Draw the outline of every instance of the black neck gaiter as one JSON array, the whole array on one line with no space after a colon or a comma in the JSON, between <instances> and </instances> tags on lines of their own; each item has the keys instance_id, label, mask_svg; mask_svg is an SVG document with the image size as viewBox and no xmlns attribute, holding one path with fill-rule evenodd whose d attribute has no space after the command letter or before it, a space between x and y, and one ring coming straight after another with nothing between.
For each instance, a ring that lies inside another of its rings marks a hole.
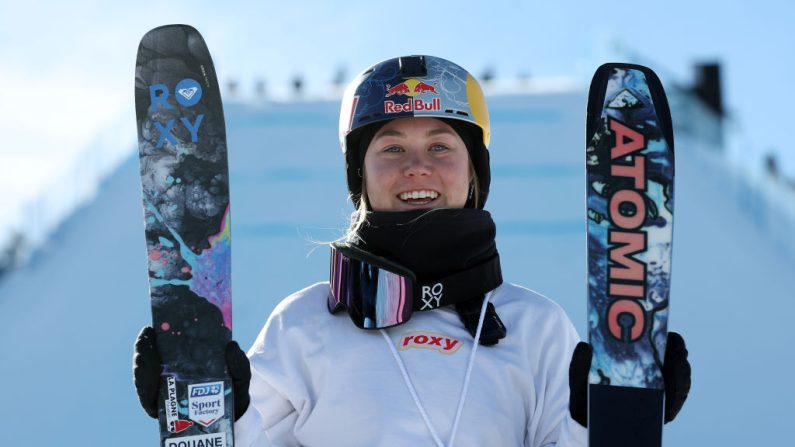
<instances>
[{"instance_id":1,"label":"black neck gaiter","mask_svg":"<svg viewBox=\"0 0 795 447\"><path fill-rule=\"evenodd\" d=\"M482 209L441 209L400 212L368 212L365 222L357 233L357 239L350 242L357 248L388 259L408 268L414 272L419 283L430 283L482 264L498 255L495 242L496 227L489 213ZM474 337L484 297L483 293L476 292L473 296L461 296L456 300L455 307L468 330ZM481 344L492 345L505 336L505 328L497 315L493 305L489 302L481 336ZM468 290L478 290L482 278L468 277L461 280L474 282Z\"/></svg>"}]
</instances>

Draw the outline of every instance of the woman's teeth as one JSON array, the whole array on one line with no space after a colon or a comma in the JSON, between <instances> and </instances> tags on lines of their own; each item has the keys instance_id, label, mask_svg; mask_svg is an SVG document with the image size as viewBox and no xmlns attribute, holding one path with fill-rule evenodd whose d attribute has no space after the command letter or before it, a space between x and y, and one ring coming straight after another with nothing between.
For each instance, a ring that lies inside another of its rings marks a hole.
<instances>
[{"instance_id":1,"label":"woman's teeth","mask_svg":"<svg viewBox=\"0 0 795 447\"><path fill-rule=\"evenodd\" d=\"M429 190L417 190L413 191L404 192L399 195L400 199L405 201L412 199L431 199L431 200L435 199L440 195L437 192Z\"/></svg>"}]
</instances>

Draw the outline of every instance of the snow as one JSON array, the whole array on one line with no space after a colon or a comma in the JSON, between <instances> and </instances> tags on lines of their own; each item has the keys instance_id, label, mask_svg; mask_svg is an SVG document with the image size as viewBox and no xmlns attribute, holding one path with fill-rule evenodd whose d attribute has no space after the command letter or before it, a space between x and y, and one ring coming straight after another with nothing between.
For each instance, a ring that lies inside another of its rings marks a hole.
<instances>
[{"instance_id":1,"label":"snow","mask_svg":"<svg viewBox=\"0 0 795 447\"><path fill-rule=\"evenodd\" d=\"M0 383L5 384L0 409L5 441L13 445L55 445L67 438L89 445L137 446L158 442L157 424L139 408L131 377L132 343L141 327L150 322L140 188L133 140L129 142L130 157L100 187L96 196L64 222L26 266L0 280ZM777 445L790 436L786 421L795 393L787 375L795 365L792 354L795 335L787 328L793 309L795 254L771 234L771 226L782 222L768 217L768 210L749 206L746 190L728 166L696 140L677 134L677 174L670 328L685 335L693 367L693 391L679 418L665 429L665 445ZM328 251L321 243L340 237L352 207L346 200L342 157L337 144L337 102L304 102L260 105L234 103L226 105L232 184L234 334L243 347L250 345L272 308L283 296L327 276ZM493 183L487 206L496 220L504 277L543 293L562 305L584 337L586 296L583 141L585 92L568 90L555 93L495 96L491 101L493 129L492 149Z\"/></svg>"}]
</instances>

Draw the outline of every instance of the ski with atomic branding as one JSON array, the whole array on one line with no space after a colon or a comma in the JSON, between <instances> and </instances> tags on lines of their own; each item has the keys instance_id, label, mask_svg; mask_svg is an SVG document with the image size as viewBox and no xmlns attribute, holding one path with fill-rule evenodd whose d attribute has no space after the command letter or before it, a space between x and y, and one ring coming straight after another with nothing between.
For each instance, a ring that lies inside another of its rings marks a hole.
<instances>
[{"instance_id":1,"label":"ski with atomic branding","mask_svg":"<svg viewBox=\"0 0 795 447\"><path fill-rule=\"evenodd\" d=\"M225 348L232 336L232 308L230 270L231 248L226 134L220 92L213 64L204 40L194 28L184 25L168 25L151 30L141 40L136 61L135 96L142 190L152 315L158 349L163 362L159 399L160 445L164 447L200 446L233 447L233 394L225 360Z\"/></svg>"},{"instance_id":2,"label":"ski with atomic branding","mask_svg":"<svg viewBox=\"0 0 795 447\"><path fill-rule=\"evenodd\" d=\"M667 336L673 222L674 146L670 113L663 87L653 71L640 65L609 63L598 68L591 83L588 100L586 130L588 305L589 342L594 352L589 378L588 415L589 443L590 447L661 446L664 409L664 384L661 371Z\"/></svg>"}]
</instances>

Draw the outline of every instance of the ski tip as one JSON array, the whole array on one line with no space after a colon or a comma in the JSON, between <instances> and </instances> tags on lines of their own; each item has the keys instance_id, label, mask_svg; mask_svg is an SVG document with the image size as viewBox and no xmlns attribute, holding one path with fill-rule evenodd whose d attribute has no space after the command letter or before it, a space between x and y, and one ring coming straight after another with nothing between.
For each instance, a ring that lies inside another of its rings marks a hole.
<instances>
[{"instance_id":1,"label":"ski tip","mask_svg":"<svg viewBox=\"0 0 795 447\"><path fill-rule=\"evenodd\" d=\"M199 34L198 30L196 30L193 26L185 24L166 24L154 28L146 32L142 38L143 40L152 35L157 35L170 32L179 31Z\"/></svg>"},{"instance_id":2,"label":"ski tip","mask_svg":"<svg viewBox=\"0 0 795 447\"><path fill-rule=\"evenodd\" d=\"M616 75L618 71L627 71L634 70L643 74L647 86L659 120L659 124L669 147L673 148L673 128L670 115L670 110L666 94L661 81L655 72L649 67L637 64L621 62L610 62L603 64L596 69L590 85L586 113L586 138L588 142L595 131L601 115L608 83L612 77Z\"/></svg>"},{"instance_id":3,"label":"ski tip","mask_svg":"<svg viewBox=\"0 0 795 447\"><path fill-rule=\"evenodd\" d=\"M644 65L632 64L625 62L608 62L599 66L594 73L593 78L591 78L591 90L596 90L600 89L602 85L606 85L611 76L615 74L617 70L635 70L641 72L646 77L646 81L652 89L663 91L662 83L656 73L650 68Z\"/></svg>"},{"instance_id":4,"label":"ski tip","mask_svg":"<svg viewBox=\"0 0 795 447\"><path fill-rule=\"evenodd\" d=\"M620 62L611 62L603 64L597 68L593 76L591 84L591 90L599 89L601 85L606 84L607 80L618 70L635 70L643 73L650 88L658 89L663 92L662 84L656 73L650 68L643 65Z\"/></svg>"},{"instance_id":5,"label":"ski tip","mask_svg":"<svg viewBox=\"0 0 795 447\"><path fill-rule=\"evenodd\" d=\"M196 28L186 24L168 24L153 28L145 33L140 40L138 51L139 55L146 49L168 48L176 42L188 42L192 45L206 46L203 37Z\"/></svg>"},{"instance_id":6,"label":"ski tip","mask_svg":"<svg viewBox=\"0 0 795 447\"><path fill-rule=\"evenodd\" d=\"M206 42L198 30L188 24L167 24L151 29L142 36L138 48L136 62L136 73L146 63L153 60L175 57L182 59L191 58L198 60L212 71L212 62Z\"/></svg>"},{"instance_id":7,"label":"ski tip","mask_svg":"<svg viewBox=\"0 0 795 447\"><path fill-rule=\"evenodd\" d=\"M614 69L632 69L641 71L645 73L653 73L652 69L648 67L643 65L630 63L620 62L610 62L602 64L596 71L598 73L601 71L610 71Z\"/></svg>"}]
</instances>

